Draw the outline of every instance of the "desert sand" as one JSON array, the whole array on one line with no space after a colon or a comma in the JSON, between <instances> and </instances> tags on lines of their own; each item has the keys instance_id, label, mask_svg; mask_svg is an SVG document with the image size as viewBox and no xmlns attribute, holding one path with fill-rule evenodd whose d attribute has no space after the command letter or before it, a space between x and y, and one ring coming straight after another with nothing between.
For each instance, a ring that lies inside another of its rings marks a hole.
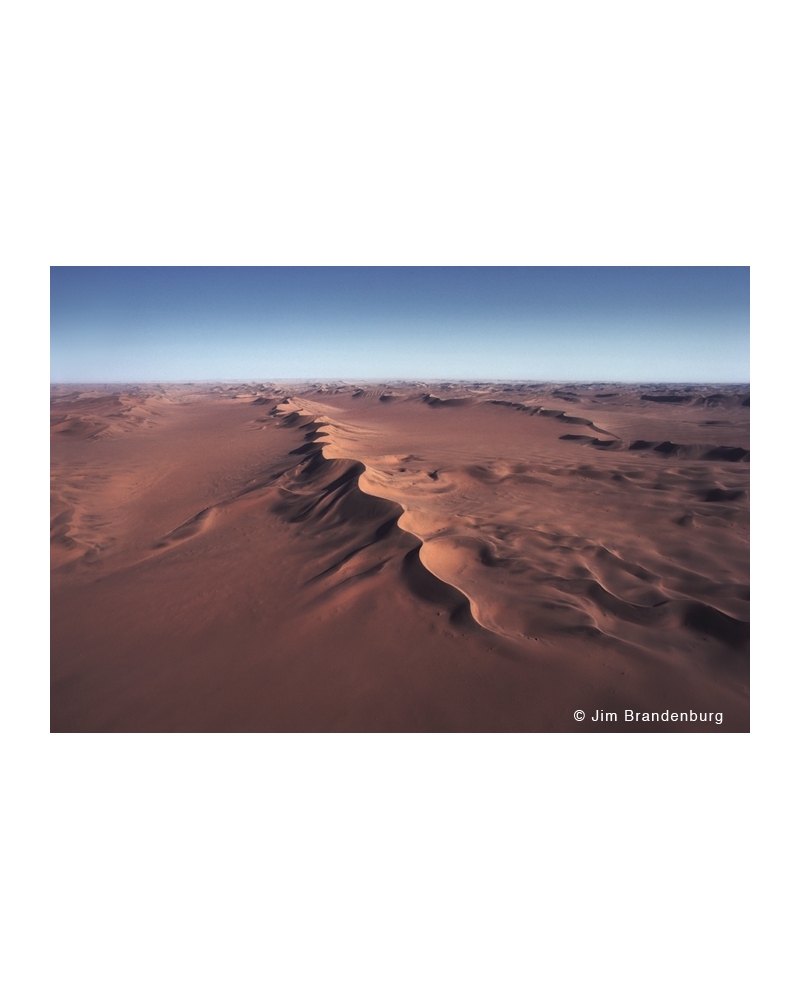
<instances>
[{"instance_id":1,"label":"desert sand","mask_svg":"<svg viewBox=\"0 0 800 1000\"><path fill-rule=\"evenodd\" d=\"M749 727L749 386L424 383L390 385L330 383L56 386L52 388L51 730L55 731L747 731Z\"/></svg>"}]
</instances>

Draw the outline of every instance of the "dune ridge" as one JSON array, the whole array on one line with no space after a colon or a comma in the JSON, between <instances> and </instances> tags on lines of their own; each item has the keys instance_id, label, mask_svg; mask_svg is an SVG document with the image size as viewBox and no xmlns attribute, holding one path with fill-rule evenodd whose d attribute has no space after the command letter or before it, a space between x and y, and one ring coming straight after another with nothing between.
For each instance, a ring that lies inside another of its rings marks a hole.
<instances>
[{"instance_id":1,"label":"dune ridge","mask_svg":"<svg viewBox=\"0 0 800 1000\"><path fill-rule=\"evenodd\" d=\"M662 577L638 564L629 564L588 537L574 540L583 553L591 552L595 563L615 562L639 584L615 594L585 560L586 579L552 576L548 579L556 598L541 602L545 614L520 620L519 607L510 613L503 601L480 599L490 591L468 586L469 574L475 561L487 567L524 572L526 597L530 594L533 574L524 560L499 557L491 541L471 535L453 537L453 532L412 507L397 489L391 489L384 470L353 457L360 433L345 422L337 423L329 406L320 411L307 400L288 399L274 409L283 419L294 423L298 417L308 419L308 454L329 462L350 461L347 474L355 490L379 498L396 510L391 521L415 539L420 563L440 583L460 593L468 603L471 618L485 630L508 638L540 641L536 633L552 629L554 619L563 618L563 630L600 635L612 640L638 644L638 626L675 630L682 626L715 638L732 648L742 648L749 640L749 623L713 605L714 599L725 601L725 588L701 582L709 601L690 596L663 583ZM711 488L700 499L705 502L736 500L741 493ZM447 489L436 470L427 474L438 494ZM536 589L541 590L548 577L536 569ZM491 473L480 467L472 472L484 480L491 479ZM729 599L739 605L740 588L732 587ZM538 411L523 404L514 408L533 413ZM587 419L566 417L572 421L591 424ZM363 516L356 505L353 516ZM620 590L620 578L613 580ZM393 464L402 459L391 456ZM495 583L490 590L497 594Z\"/></svg>"},{"instance_id":2,"label":"dune ridge","mask_svg":"<svg viewBox=\"0 0 800 1000\"><path fill-rule=\"evenodd\" d=\"M479 620L477 606L462 588L435 573L422 558L426 540L414 531L402 503L365 488L370 469L362 462L348 457L336 437L337 423L329 416L315 415L300 402L288 400L273 409L285 426L297 426L298 418L308 418L299 428L305 431L306 444L292 452L301 456L298 466L274 481L281 498L274 508L291 523L310 522L317 529L351 527L357 539L354 546L338 552L333 563L314 575L313 580L328 580L358 560L357 575L361 577L379 572L392 556L401 558L401 578L411 592L421 599L446 608L451 620L463 626L474 625L491 628ZM366 525L372 531L371 537L364 538Z\"/></svg>"}]
</instances>

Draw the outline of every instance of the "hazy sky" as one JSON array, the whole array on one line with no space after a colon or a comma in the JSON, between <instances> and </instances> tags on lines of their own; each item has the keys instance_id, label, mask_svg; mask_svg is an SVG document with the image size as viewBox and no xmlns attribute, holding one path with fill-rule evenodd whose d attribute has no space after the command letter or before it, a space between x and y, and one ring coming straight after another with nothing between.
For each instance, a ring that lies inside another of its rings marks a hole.
<instances>
[{"instance_id":1,"label":"hazy sky","mask_svg":"<svg viewBox=\"0 0 800 1000\"><path fill-rule=\"evenodd\" d=\"M72 268L52 267L51 272L51 378L52 382L313 379L475 379L749 382L749 268Z\"/></svg>"}]
</instances>

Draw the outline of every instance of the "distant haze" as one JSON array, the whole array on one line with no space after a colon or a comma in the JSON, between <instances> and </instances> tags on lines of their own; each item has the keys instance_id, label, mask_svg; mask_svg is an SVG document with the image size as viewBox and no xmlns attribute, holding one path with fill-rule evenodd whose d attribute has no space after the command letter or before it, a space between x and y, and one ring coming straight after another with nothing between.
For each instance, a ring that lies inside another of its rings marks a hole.
<instances>
[{"instance_id":1,"label":"distant haze","mask_svg":"<svg viewBox=\"0 0 800 1000\"><path fill-rule=\"evenodd\" d=\"M52 267L51 272L51 382L116 382L300 379L353 380L481 380L520 379L535 381L749 382L749 267L693 268L493 268L379 268L89 268Z\"/></svg>"}]
</instances>

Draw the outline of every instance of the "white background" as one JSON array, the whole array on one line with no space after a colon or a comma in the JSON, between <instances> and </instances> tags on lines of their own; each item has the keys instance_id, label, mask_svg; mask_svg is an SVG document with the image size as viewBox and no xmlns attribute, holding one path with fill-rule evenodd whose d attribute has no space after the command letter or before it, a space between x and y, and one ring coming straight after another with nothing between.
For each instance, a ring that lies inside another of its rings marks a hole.
<instances>
[{"instance_id":1,"label":"white background","mask_svg":"<svg viewBox=\"0 0 800 1000\"><path fill-rule=\"evenodd\" d=\"M793 494L796 309L796 75L787 4L409 3L182 4L21 4L3 14L4 537L3 848L7 996L20 997L569 997L782 996L788 991L790 935L781 902L796 899L795 827L788 808L796 786L797 644L785 627L795 619L796 503ZM704 264L752 266L754 734L693 736L627 735L49 735L47 501L48 269L51 264Z\"/></svg>"}]
</instances>

